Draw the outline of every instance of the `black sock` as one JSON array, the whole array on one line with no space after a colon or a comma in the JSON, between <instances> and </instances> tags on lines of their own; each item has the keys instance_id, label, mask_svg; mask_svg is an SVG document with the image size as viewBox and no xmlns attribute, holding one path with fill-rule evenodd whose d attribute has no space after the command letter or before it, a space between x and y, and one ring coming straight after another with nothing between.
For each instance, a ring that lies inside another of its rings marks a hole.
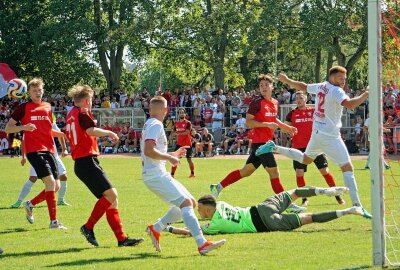
<instances>
[{"instance_id":1,"label":"black sock","mask_svg":"<svg viewBox=\"0 0 400 270\"><path fill-rule=\"evenodd\" d=\"M301 187L303 188L299 188L295 189L295 194L300 197L309 197L316 196L316 192L315 191L316 189L312 187L309 188L305 187Z\"/></svg>"},{"instance_id":2,"label":"black sock","mask_svg":"<svg viewBox=\"0 0 400 270\"><path fill-rule=\"evenodd\" d=\"M313 222L321 223L330 221L335 219L338 218L336 211L330 211L328 212L324 212L320 213L312 214L312 218Z\"/></svg>"}]
</instances>

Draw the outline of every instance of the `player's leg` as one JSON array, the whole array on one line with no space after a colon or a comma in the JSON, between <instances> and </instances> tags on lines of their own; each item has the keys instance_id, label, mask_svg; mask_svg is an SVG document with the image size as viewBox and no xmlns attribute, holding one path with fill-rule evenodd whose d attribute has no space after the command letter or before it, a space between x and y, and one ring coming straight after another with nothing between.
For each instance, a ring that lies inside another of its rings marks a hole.
<instances>
[{"instance_id":1,"label":"player's leg","mask_svg":"<svg viewBox=\"0 0 400 270\"><path fill-rule=\"evenodd\" d=\"M239 170L235 170L229 173L220 183L216 184L211 184L210 186L210 190L212 194L217 198L222 191L222 190L227 187L245 177L249 176L261 165L261 161L254 155L254 150L246 162L245 166L241 169Z\"/></svg>"},{"instance_id":2,"label":"player's leg","mask_svg":"<svg viewBox=\"0 0 400 270\"><path fill-rule=\"evenodd\" d=\"M29 193L31 190L33 185L37 180L37 176L35 171L33 167L31 165L30 172L30 176L28 180L25 183L18 197L17 201L13 204L12 203L11 208L19 208L22 202Z\"/></svg>"},{"instance_id":3,"label":"player's leg","mask_svg":"<svg viewBox=\"0 0 400 270\"><path fill-rule=\"evenodd\" d=\"M60 184L60 188L58 192L58 198L57 205L61 205L68 206L70 205L65 201L65 195L67 191L67 181L68 179L66 170L65 166L61 160L60 158L56 158L58 170L60 177L59 176Z\"/></svg>"},{"instance_id":4,"label":"player's leg","mask_svg":"<svg viewBox=\"0 0 400 270\"><path fill-rule=\"evenodd\" d=\"M342 217L342 216L351 214L356 215L363 215L363 210L362 208L357 206L353 206L353 207L340 210L337 210L324 212L312 214L313 213L303 213L299 214L299 217L301 222L301 226L308 224L315 223L313 222L320 223L329 222L329 221Z\"/></svg>"},{"instance_id":5,"label":"player's leg","mask_svg":"<svg viewBox=\"0 0 400 270\"><path fill-rule=\"evenodd\" d=\"M191 147L187 149L186 156L188 164L189 164L190 172L189 178L191 178L195 177L195 173L194 171L195 169L193 161L191 155L192 157L192 149Z\"/></svg>"},{"instance_id":6,"label":"player's leg","mask_svg":"<svg viewBox=\"0 0 400 270\"><path fill-rule=\"evenodd\" d=\"M177 166L172 166L171 173L171 175L173 178L177 169ZM180 145L176 145L174 152L175 151L176 151L180 148L182 147Z\"/></svg>"},{"instance_id":7,"label":"player's leg","mask_svg":"<svg viewBox=\"0 0 400 270\"><path fill-rule=\"evenodd\" d=\"M322 154L318 156L317 157L314 161L314 163L324 178L329 187L335 187L336 185L334 177L332 175L329 170L328 166L328 162L324 154ZM337 196L335 196L337 202L341 205L345 204L345 200L339 195Z\"/></svg>"}]
</instances>

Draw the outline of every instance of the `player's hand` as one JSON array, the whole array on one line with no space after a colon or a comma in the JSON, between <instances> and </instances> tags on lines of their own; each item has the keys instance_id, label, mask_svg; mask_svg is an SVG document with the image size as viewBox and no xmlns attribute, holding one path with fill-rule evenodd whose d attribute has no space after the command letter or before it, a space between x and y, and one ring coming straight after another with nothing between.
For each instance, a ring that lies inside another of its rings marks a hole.
<instances>
[{"instance_id":1,"label":"player's hand","mask_svg":"<svg viewBox=\"0 0 400 270\"><path fill-rule=\"evenodd\" d=\"M180 164L179 158L172 155L170 155L168 161L172 166L176 166Z\"/></svg>"},{"instance_id":2,"label":"player's hand","mask_svg":"<svg viewBox=\"0 0 400 270\"><path fill-rule=\"evenodd\" d=\"M292 126L292 128L291 126L288 132L288 133L291 137L295 136L298 132L297 128Z\"/></svg>"},{"instance_id":3,"label":"player's hand","mask_svg":"<svg viewBox=\"0 0 400 270\"><path fill-rule=\"evenodd\" d=\"M21 163L21 166L24 166L26 163L26 157L23 156L20 163Z\"/></svg>"},{"instance_id":4,"label":"player's hand","mask_svg":"<svg viewBox=\"0 0 400 270\"><path fill-rule=\"evenodd\" d=\"M272 130L274 130L278 128L280 126L276 123L272 122L266 122L267 127Z\"/></svg>"},{"instance_id":5,"label":"player's hand","mask_svg":"<svg viewBox=\"0 0 400 270\"><path fill-rule=\"evenodd\" d=\"M24 124L23 129L24 131L28 131L31 132L37 129L35 124L30 123L25 125Z\"/></svg>"},{"instance_id":6,"label":"player's hand","mask_svg":"<svg viewBox=\"0 0 400 270\"><path fill-rule=\"evenodd\" d=\"M117 134L113 132L109 132L111 133L107 136L112 140L113 143L117 143L119 140L119 138Z\"/></svg>"},{"instance_id":7,"label":"player's hand","mask_svg":"<svg viewBox=\"0 0 400 270\"><path fill-rule=\"evenodd\" d=\"M180 147L177 151L173 152L172 153L173 156L176 157L180 158L186 156L187 149L191 146L183 146L185 147Z\"/></svg>"},{"instance_id":8,"label":"player's hand","mask_svg":"<svg viewBox=\"0 0 400 270\"><path fill-rule=\"evenodd\" d=\"M286 83L288 79L288 76L284 73L280 73L277 78L278 78L278 80L284 83Z\"/></svg>"}]
</instances>

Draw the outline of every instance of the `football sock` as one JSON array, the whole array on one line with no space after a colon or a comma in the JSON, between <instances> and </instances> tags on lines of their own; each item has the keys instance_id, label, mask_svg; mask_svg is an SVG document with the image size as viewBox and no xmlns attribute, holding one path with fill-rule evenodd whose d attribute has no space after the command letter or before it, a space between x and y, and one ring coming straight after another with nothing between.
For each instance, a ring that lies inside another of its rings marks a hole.
<instances>
[{"instance_id":1,"label":"football sock","mask_svg":"<svg viewBox=\"0 0 400 270\"><path fill-rule=\"evenodd\" d=\"M335 181L333 177L330 173L326 173L328 174L323 175L324 178L329 187L335 187L336 185Z\"/></svg>"},{"instance_id":2,"label":"football sock","mask_svg":"<svg viewBox=\"0 0 400 270\"><path fill-rule=\"evenodd\" d=\"M28 179L24 185L18 198L18 201L23 201L24 199L31 190L34 183L32 182Z\"/></svg>"},{"instance_id":3,"label":"football sock","mask_svg":"<svg viewBox=\"0 0 400 270\"><path fill-rule=\"evenodd\" d=\"M272 188L274 190L275 194L278 194L284 191L284 189L280 181L279 176L278 178L270 179Z\"/></svg>"},{"instance_id":4,"label":"football sock","mask_svg":"<svg viewBox=\"0 0 400 270\"><path fill-rule=\"evenodd\" d=\"M112 203L108 201L105 197L101 197L96 203L88 220L85 225L85 228L92 231L95 225L98 221L104 214L109 207L110 207Z\"/></svg>"},{"instance_id":5,"label":"football sock","mask_svg":"<svg viewBox=\"0 0 400 270\"><path fill-rule=\"evenodd\" d=\"M194 174L194 166L190 166L191 175L192 174Z\"/></svg>"},{"instance_id":6,"label":"football sock","mask_svg":"<svg viewBox=\"0 0 400 270\"><path fill-rule=\"evenodd\" d=\"M303 163L304 153L299 150L291 148L288 148L280 146L276 146L276 152L282 154L287 157L300 163Z\"/></svg>"},{"instance_id":7,"label":"football sock","mask_svg":"<svg viewBox=\"0 0 400 270\"><path fill-rule=\"evenodd\" d=\"M305 182L304 176L297 176L296 178L297 186L300 187L304 187L306 185Z\"/></svg>"},{"instance_id":8,"label":"football sock","mask_svg":"<svg viewBox=\"0 0 400 270\"><path fill-rule=\"evenodd\" d=\"M295 189L295 194L299 197L309 197L316 196L316 188L310 187L301 187L303 188L299 188Z\"/></svg>"},{"instance_id":9,"label":"football sock","mask_svg":"<svg viewBox=\"0 0 400 270\"><path fill-rule=\"evenodd\" d=\"M235 170L228 174L220 183L220 185L224 188L236 182L242 178L240 174L240 170Z\"/></svg>"},{"instance_id":10,"label":"football sock","mask_svg":"<svg viewBox=\"0 0 400 270\"><path fill-rule=\"evenodd\" d=\"M112 209L107 209L106 212L106 217L109 225L113 231L118 241L120 242L124 241L127 237L123 230L122 223L119 214L118 209L114 209L116 208Z\"/></svg>"},{"instance_id":11,"label":"football sock","mask_svg":"<svg viewBox=\"0 0 400 270\"><path fill-rule=\"evenodd\" d=\"M320 213L312 214L312 218L313 222L321 223L330 221L335 219L338 218L337 211L328 211L330 212L326 212Z\"/></svg>"},{"instance_id":12,"label":"football sock","mask_svg":"<svg viewBox=\"0 0 400 270\"><path fill-rule=\"evenodd\" d=\"M177 221L182 218L182 215L181 210L179 207L175 206L173 206L166 214L153 225L154 229L158 232L160 232L164 229L169 225L176 222Z\"/></svg>"},{"instance_id":13,"label":"football sock","mask_svg":"<svg viewBox=\"0 0 400 270\"><path fill-rule=\"evenodd\" d=\"M354 213L354 209L352 208L346 208L348 209L336 210L337 214L338 217L342 217L344 215L350 214Z\"/></svg>"},{"instance_id":14,"label":"football sock","mask_svg":"<svg viewBox=\"0 0 400 270\"><path fill-rule=\"evenodd\" d=\"M349 194L352 201L352 204L358 206L362 206L358 195L358 191L356 182L355 178L354 173L353 171L348 171L343 173L344 181L345 185L349 188Z\"/></svg>"},{"instance_id":15,"label":"football sock","mask_svg":"<svg viewBox=\"0 0 400 270\"><path fill-rule=\"evenodd\" d=\"M369 167L370 159L370 153L369 153L366 165L365 166L365 167Z\"/></svg>"},{"instance_id":16,"label":"football sock","mask_svg":"<svg viewBox=\"0 0 400 270\"><path fill-rule=\"evenodd\" d=\"M30 201L33 206L35 206L40 203L44 201L45 199L46 201L46 193L45 195L46 191L44 190L42 190L38 195L31 200Z\"/></svg>"},{"instance_id":17,"label":"football sock","mask_svg":"<svg viewBox=\"0 0 400 270\"><path fill-rule=\"evenodd\" d=\"M45 193L45 197L47 204L49 215L51 221L57 220L57 208L55 196L55 191L46 191Z\"/></svg>"},{"instance_id":18,"label":"football sock","mask_svg":"<svg viewBox=\"0 0 400 270\"><path fill-rule=\"evenodd\" d=\"M172 177L175 173L177 169L177 166L173 166L171 172Z\"/></svg>"},{"instance_id":19,"label":"football sock","mask_svg":"<svg viewBox=\"0 0 400 270\"><path fill-rule=\"evenodd\" d=\"M182 214L182 218L186 226L189 230L190 231L192 236L194 237L196 242L199 247L206 243L206 239L205 239L200 227L200 225L192 207L190 206L186 206L188 207L183 207L181 210Z\"/></svg>"},{"instance_id":20,"label":"football sock","mask_svg":"<svg viewBox=\"0 0 400 270\"><path fill-rule=\"evenodd\" d=\"M60 181L60 188L58 194L58 201L63 201L67 190L67 181Z\"/></svg>"}]
</instances>

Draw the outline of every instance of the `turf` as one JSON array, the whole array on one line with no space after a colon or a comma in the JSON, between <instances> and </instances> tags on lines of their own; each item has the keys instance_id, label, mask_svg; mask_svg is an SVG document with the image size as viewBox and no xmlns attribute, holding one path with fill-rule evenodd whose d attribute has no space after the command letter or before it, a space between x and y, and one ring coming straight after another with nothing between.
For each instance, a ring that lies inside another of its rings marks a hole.
<instances>
[{"instance_id":1,"label":"turf","mask_svg":"<svg viewBox=\"0 0 400 270\"><path fill-rule=\"evenodd\" d=\"M96 248L89 245L78 230L84 224L91 211L96 199L76 177L73 172L73 161L69 158L64 160L69 174L67 200L72 206L58 208L58 217L63 224L68 227L68 231L50 230L47 209L44 203L35 210L35 223L31 225L26 221L23 209L10 209L9 207L16 199L29 173L29 167L20 167L18 159L6 159L0 159L1 183L0 212L0 247L6 250L0 257L0 269L251 269L341 269L345 268L358 269L371 267L372 260L371 222L359 216L347 216L329 223L307 225L292 232L282 232L209 236L211 240L224 238L228 241L223 247L206 256L200 256L192 238L163 233L161 243L163 250L160 254L154 251L150 240L144 231L147 224L154 222L167 211L168 206L146 189L141 179L141 160L137 158L110 158L104 157L99 160L119 192L119 207L126 233L133 237L145 237L145 242L138 246L118 248L116 240L104 217L100 221L94 229L100 246ZM186 161L182 159L182 165L178 168L176 176L192 193L196 198L209 192L209 185L220 180L230 171L243 166L245 160L195 159L196 179L189 179L189 169ZM242 180L224 190L219 199L240 206L250 206L260 202L273 193L266 172L259 168L252 176ZM370 210L370 180L369 171L362 170L365 161L354 161L360 196L366 208ZM347 202L346 206L339 206L333 198L321 197L310 198L309 212L315 212L338 209L349 206L350 198L345 196ZM294 172L290 161L278 161L283 186L287 189L295 188ZM326 187L325 182L314 166L310 166L306 178L307 184ZM343 185L341 173L335 165L330 168L338 185ZM38 181L28 196L28 200L37 194L44 186Z\"/></svg>"}]
</instances>

